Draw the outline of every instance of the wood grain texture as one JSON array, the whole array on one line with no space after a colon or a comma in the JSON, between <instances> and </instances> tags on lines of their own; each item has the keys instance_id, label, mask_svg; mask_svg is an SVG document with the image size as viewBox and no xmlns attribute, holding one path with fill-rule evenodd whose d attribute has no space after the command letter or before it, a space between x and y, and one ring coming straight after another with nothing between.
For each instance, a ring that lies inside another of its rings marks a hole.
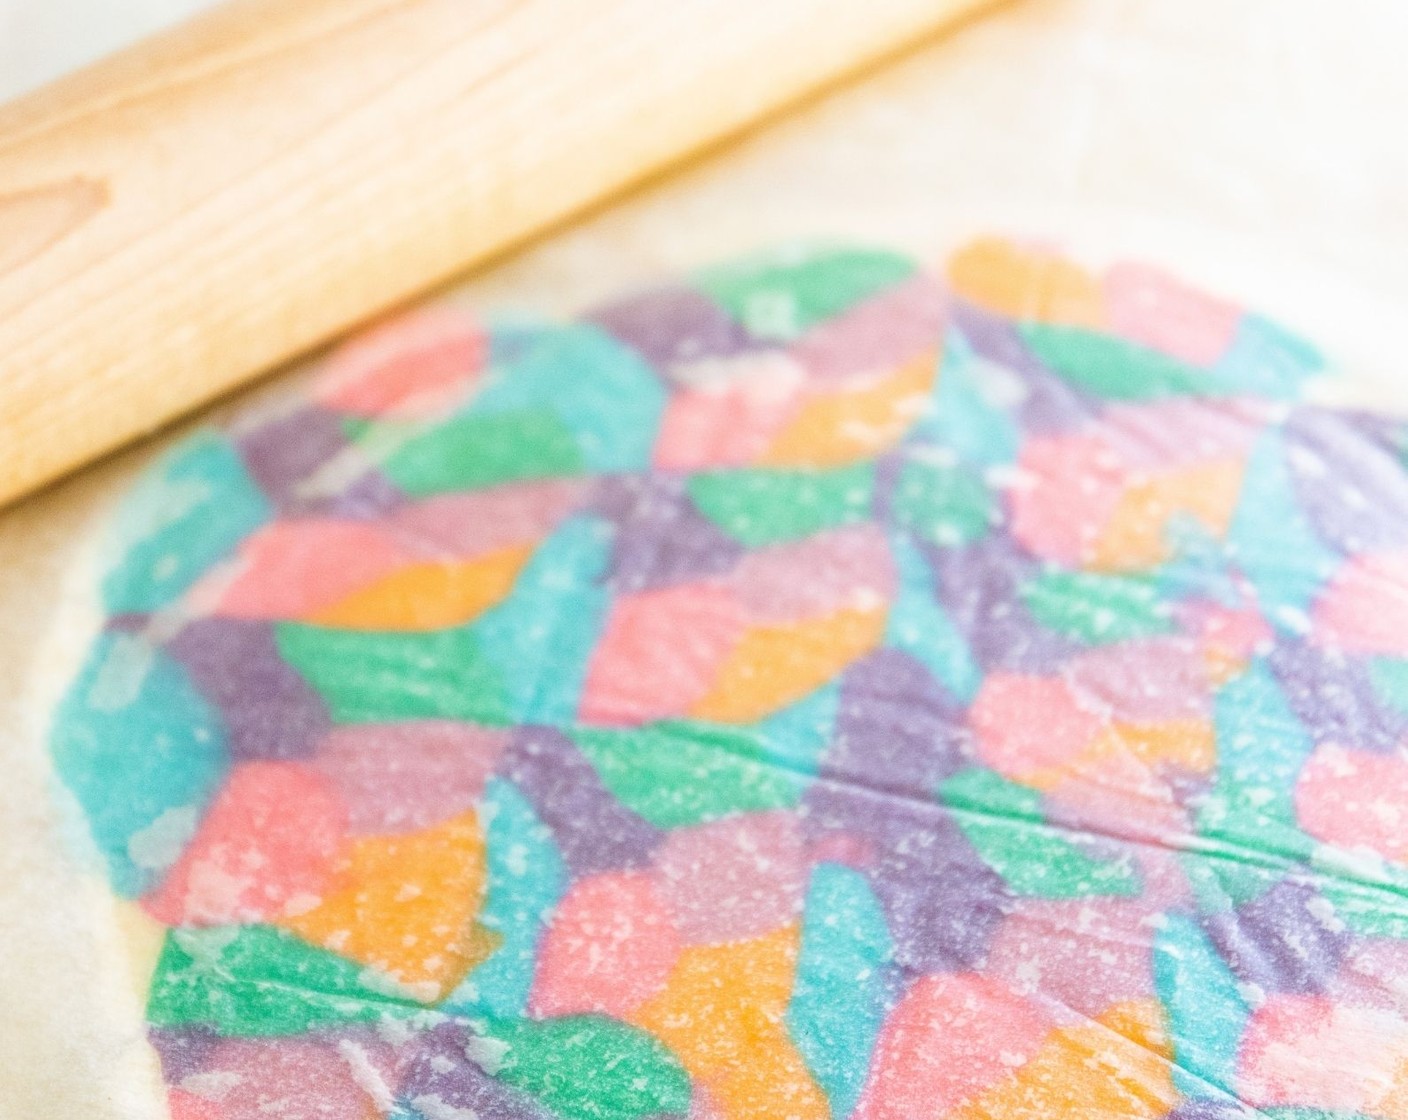
<instances>
[{"instance_id":1,"label":"wood grain texture","mask_svg":"<svg viewBox=\"0 0 1408 1120\"><path fill-rule=\"evenodd\" d=\"M767 0L240 0L0 109L0 503L141 434L702 146L980 5L977 0Z\"/></svg>"}]
</instances>

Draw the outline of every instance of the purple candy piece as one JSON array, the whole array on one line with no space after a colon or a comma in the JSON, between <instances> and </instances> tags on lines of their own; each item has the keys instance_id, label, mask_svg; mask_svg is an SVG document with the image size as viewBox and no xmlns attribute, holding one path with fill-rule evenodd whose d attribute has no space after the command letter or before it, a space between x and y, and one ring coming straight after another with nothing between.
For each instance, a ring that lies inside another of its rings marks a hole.
<instances>
[{"instance_id":1,"label":"purple candy piece","mask_svg":"<svg viewBox=\"0 0 1408 1120\"><path fill-rule=\"evenodd\" d=\"M967 970L982 965L992 937L1010 906L1011 894L1000 876L981 860L947 812L936 803L819 778L804 798L804 817L809 838L815 842L840 832L867 843L872 859L864 871L884 910L894 944L894 963L908 975Z\"/></svg>"},{"instance_id":2,"label":"purple candy piece","mask_svg":"<svg viewBox=\"0 0 1408 1120\"><path fill-rule=\"evenodd\" d=\"M518 786L555 839L574 878L605 871L645 866L662 838L659 830L620 803L604 786L594 768L565 734L545 727L523 727L517 732L497 771Z\"/></svg>"},{"instance_id":3,"label":"purple candy piece","mask_svg":"<svg viewBox=\"0 0 1408 1120\"><path fill-rule=\"evenodd\" d=\"M1316 744L1332 743L1345 747L1387 753L1395 750L1408 732L1408 715L1380 703L1364 661L1297 641L1280 641L1268 659L1289 704Z\"/></svg>"},{"instance_id":4,"label":"purple candy piece","mask_svg":"<svg viewBox=\"0 0 1408 1120\"><path fill-rule=\"evenodd\" d=\"M1080 649L1073 642L1040 625L1027 610L1020 593L1035 573L1037 564L1001 529L963 547L939 549L922 541L919 546L938 576L938 596L984 671L1003 670L1039 673L1055 672Z\"/></svg>"},{"instance_id":5,"label":"purple candy piece","mask_svg":"<svg viewBox=\"0 0 1408 1120\"><path fill-rule=\"evenodd\" d=\"M1205 919L1209 936L1234 973L1243 981L1254 984L1268 992L1307 994L1322 991L1338 968L1349 939L1345 932L1330 929L1313 912L1318 895L1311 886L1282 880L1255 899L1232 910L1216 913Z\"/></svg>"},{"instance_id":6,"label":"purple candy piece","mask_svg":"<svg viewBox=\"0 0 1408 1120\"><path fill-rule=\"evenodd\" d=\"M871 517L881 525L891 524L894 520L893 503L896 490L904 471L908 457L904 454L890 454L875 460L871 504Z\"/></svg>"},{"instance_id":7,"label":"purple candy piece","mask_svg":"<svg viewBox=\"0 0 1408 1120\"><path fill-rule=\"evenodd\" d=\"M1383 433L1360 418L1313 408L1298 409L1285 424L1286 460L1299 501L1322 539L1343 553L1369 552L1401 548L1408 542L1408 473L1396 449L1396 440L1382 440Z\"/></svg>"},{"instance_id":8,"label":"purple candy piece","mask_svg":"<svg viewBox=\"0 0 1408 1120\"><path fill-rule=\"evenodd\" d=\"M308 500L297 493L298 487L325 463L350 444L338 414L314 405L272 420L239 437L238 447L248 470L263 491L285 514L340 513L367 513L389 509L403 500L399 491L375 468L333 497Z\"/></svg>"},{"instance_id":9,"label":"purple candy piece","mask_svg":"<svg viewBox=\"0 0 1408 1120\"><path fill-rule=\"evenodd\" d=\"M699 512L687 494L683 479L660 475L611 476L600 481L593 506L597 512L617 525L608 580L616 592L631 593L730 572L743 556L744 548Z\"/></svg>"},{"instance_id":10,"label":"purple candy piece","mask_svg":"<svg viewBox=\"0 0 1408 1120\"><path fill-rule=\"evenodd\" d=\"M293 668L280 658L270 624L264 622L211 618L191 622L168 644L168 652L186 668L197 688L220 711L229 735L229 752L235 761L299 759L311 754L318 739L326 733L331 723L324 703Z\"/></svg>"},{"instance_id":11,"label":"purple candy piece","mask_svg":"<svg viewBox=\"0 0 1408 1120\"><path fill-rule=\"evenodd\" d=\"M1266 1114L1231 1099L1203 1099L1183 1102L1166 1115L1165 1120L1257 1120Z\"/></svg>"},{"instance_id":12,"label":"purple candy piece","mask_svg":"<svg viewBox=\"0 0 1408 1120\"><path fill-rule=\"evenodd\" d=\"M928 799L939 783L965 765L969 735L961 707L918 661L903 652L882 649L852 666L844 675L835 736L820 772L823 778L866 786L914 798Z\"/></svg>"},{"instance_id":13,"label":"purple candy piece","mask_svg":"<svg viewBox=\"0 0 1408 1120\"><path fill-rule=\"evenodd\" d=\"M1013 323L967 303L956 301L952 310L953 322L979 356L1005 367L1018 376L1026 386L1027 394L1018 409L1018 421L1028 436L1038 436L1067 431L1079 427L1100 411L1100 404L1048 370L1032 353Z\"/></svg>"},{"instance_id":14,"label":"purple candy piece","mask_svg":"<svg viewBox=\"0 0 1408 1120\"><path fill-rule=\"evenodd\" d=\"M399 1095L415 1109L417 1098L434 1097L443 1105L489 1120L552 1120L554 1115L529 1095L489 1076L467 1056L466 1047L473 1034L462 1022L450 1021L425 1032L415 1043L415 1053L405 1068Z\"/></svg>"},{"instance_id":15,"label":"purple candy piece","mask_svg":"<svg viewBox=\"0 0 1408 1120\"><path fill-rule=\"evenodd\" d=\"M672 287L650 291L596 310L585 317L640 353L659 370L668 375L672 365L713 357L726 357L763 347L719 305L694 288Z\"/></svg>"},{"instance_id":16,"label":"purple candy piece","mask_svg":"<svg viewBox=\"0 0 1408 1120\"><path fill-rule=\"evenodd\" d=\"M147 1038L159 1057L165 1082L172 1085L178 1084L185 1078L203 1071L213 1050L220 1044L221 1037L213 1031L201 1026L186 1026L177 1028L147 1028Z\"/></svg>"}]
</instances>

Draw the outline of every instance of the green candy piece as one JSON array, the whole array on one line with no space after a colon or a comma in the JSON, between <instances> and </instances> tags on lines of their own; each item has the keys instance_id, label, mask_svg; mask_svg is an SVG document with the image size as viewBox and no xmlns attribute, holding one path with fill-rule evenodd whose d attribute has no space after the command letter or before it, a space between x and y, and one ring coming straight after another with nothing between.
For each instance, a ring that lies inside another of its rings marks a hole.
<instances>
[{"instance_id":1,"label":"green candy piece","mask_svg":"<svg viewBox=\"0 0 1408 1120\"><path fill-rule=\"evenodd\" d=\"M460 627L425 633L379 632L334 629L296 623L277 623L274 634L280 654L320 694L336 723L388 722L424 718L458 719L493 725L504 725L511 721L499 671L485 659L472 628Z\"/></svg>"},{"instance_id":2,"label":"green candy piece","mask_svg":"<svg viewBox=\"0 0 1408 1120\"><path fill-rule=\"evenodd\" d=\"M1036 620L1049 629L1091 645L1102 644L1166 633L1173 628L1156 586L1148 579L1067 571L1050 571L1040 576L1023 590L1024 601Z\"/></svg>"},{"instance_id":3,"label":"green candy piece","mask_svg":"<svg viewBox=\"0 0 1408 1120\"><path fill-rule=\"evenodd\" d=\"M861 521L869 515L874 485L873 466L866 464L834 470L822 471L745 470L712 472L696 475L688 481L689 496L707 517L746 546L753 548L806 537L819 531Z\"/></svg>"},{"instance_id":4,"label":"green candy piece","mask_svg":"<svg viewBox=\"0 0 1408 1120\"><path fill-rule=\"evenodd\" d=\"M1140 876L1126 861L1095 859L1044 822L1040 794L985 769L969 768L946 780L940 787L940 800L956 811L957 823L982 858L1020 895L1059 899L1101 895L1132 896L1140 893Z\"/></svg>"},{"instance_id":5,"label":"green candy piece","mask_svg":"<svg viewBox=\"0 0 1408 1120\"><path fill-rule=\"evenodd\" d=\"M156 967L147 1004L147 1020L156 1027L203 1026L223 1035L272 1036L300 1034L321 1026L381 1020L384 1016L408 1017L424 1010L416 1002L367 986L365 968L271 926L252 926L169 930Z\"/></svg>"},{"instance_id":6,"label":"green candy piece","mask_svg":"<svg viewBox=\"0 0 1408 1120\"><path fill-rule=\"evenodd\" d=\"M761 759L759 742L747 731L707 724L671 721L636 730L580 730L572 736L612 794L629 808L660 828L674 828L714 820L732 813L794 807L806 782L805 776Z\"/></svg>"},{"instance_id":7,"label":"green candy piece","mask_svg":"<svg viewBox=\"0 0 1408 1120\"><path fill-rule=\"evenodd\" d=\"M534 1096L564 1120L634 1120L639 1117L688 1112L692 1088L687 1074L667 1048L648 1033L604 1016L582 1015L537 1021L520 1019L490 1023L487 1036L506 1046L495 1077Z\"/></svg>"},{"instance_id":8,"label":"green candy piece","mask_svg":"<svg viewBox=\"0 0 1408 1120\"><path fill-rule=\"evenodd\" d=\"M1408 940L1408 871L1393 865L1385 865L1369 873L1368 878L1358 869L1350 869L1326 859L1327 852L1321 851L1312 856L1313 865L1323 874L1316 885L1323 897L1333 906L1335 915L1352 932L1361 936Z\"/></svg>"},{"instance_id":9,"label":"green candy piece","mask_svg":"<svg viewBox=\"0 0 1408 1120\"><path fill-rule=\"evenodd\" d=\"M879 291L902 282L914 273L913 262L895 253L857 250L823 250L800 254L775 254L709 270L696 277L700 287L722 305L756 337L782 340L793 339L818 322L833 317Z\"/></svg>"},{"instance_id":10,"label":"green candy piece","mask_svg":"<svg viewBox=\"0 0 1408 1120\"><path fill-rule=\"evenodd\" d=\"M973 472L957 467L912 461L905 466L898 482L893 501L894 516L921 537L941 546L951 547L967 543L981 536L988 528L992 515L992 498L987 486Z\"/></svg>"},{"instance_id":11,"label":"green candy piece","mask_svg":"<svg viewBox=\"0 0 1408 1120\"><path fill-rule=\"evenodd\" d=\"M1063 378L1101 397L1120 400L1144 400L1169 396L1226 391L1209 373L1157 352L1119 338L1097 334L1080 328L1028 322L1020 327L1023 337L1038 358Z\"/></svg>"},{"instance_id":12,"label":"green candy piece","mask_svg":"<svg viewBox=\"0 0 1408 1120\"><path fill-rule=\"evenodd\" d=\"M574 434L561 418L546 409L517 411L485 415L471 413L449 421L404 444L387 458L382 467L393 481L414 498L518 480L580 474L584 465Z\"/></svg>"}]
</instances>

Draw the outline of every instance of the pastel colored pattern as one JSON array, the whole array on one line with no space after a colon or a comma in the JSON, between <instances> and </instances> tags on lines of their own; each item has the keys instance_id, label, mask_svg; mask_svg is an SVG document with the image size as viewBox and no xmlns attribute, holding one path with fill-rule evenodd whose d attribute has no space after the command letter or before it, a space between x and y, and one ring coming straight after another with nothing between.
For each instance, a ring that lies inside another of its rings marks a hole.
<instances>
[{"instance_id":1,"label":"pastel colored pattern","mask_svg":"<svg viewBox=\"0 0 1408 1120\"><path fill-rule=\"evenodd\" d=\"M1408 422L1306 404L1301 389L1323 370L1315 349L1265 318L1137 262L1093 270L1040 245L986 238L958 252L939 275L892 251L832 247L765 254L595 308L573 324L484 325L460 307L427 308L379 325L333 353L305 399L175 449L121 508L101 595L108 617L52 723L53 765L90 827L89 856L111 881L145 999L147 1026L176 1120L1042 1120L1076 1116L1190 1120L1398 1120L1408 1109Z\"/></svg>"}]
</instances>

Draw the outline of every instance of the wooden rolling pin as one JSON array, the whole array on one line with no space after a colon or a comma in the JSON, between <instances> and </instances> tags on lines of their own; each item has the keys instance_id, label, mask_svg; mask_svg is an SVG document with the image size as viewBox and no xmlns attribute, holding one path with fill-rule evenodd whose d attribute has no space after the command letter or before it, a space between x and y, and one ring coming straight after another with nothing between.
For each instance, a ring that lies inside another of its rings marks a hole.
<instances>
[{"instance_id":1,"label":"wooden rolling pin","mask_svg":"<svg viewBox=\"0 0 1408 1120\"><path fill-rule=\"evenodd\" d=\"M0 109L0 503L12 499L293 357L364 319L979 6L979 0L386 0L239 0Z\"/></svg>"}]
</instances>

